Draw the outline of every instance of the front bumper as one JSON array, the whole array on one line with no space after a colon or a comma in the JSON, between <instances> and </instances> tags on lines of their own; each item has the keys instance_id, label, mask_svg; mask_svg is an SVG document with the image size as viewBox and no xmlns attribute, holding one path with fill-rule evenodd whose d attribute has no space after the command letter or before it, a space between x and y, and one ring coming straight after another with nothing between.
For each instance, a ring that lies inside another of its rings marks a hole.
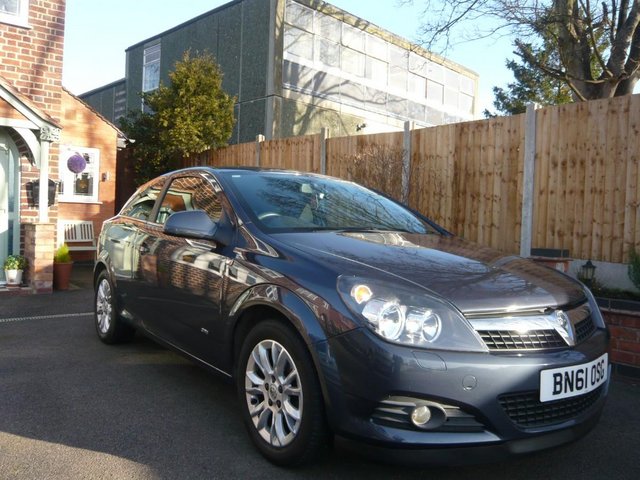
<instances>
[{"instance_id":1,"label":"front bumper","mask_svg":"<svg viewBox=\"0 0 640 480\"><path fill-rule=\"evenodd\" d=\"M444 466L478 464L502 461L512 457L560 446L576 440L582 437L595 427L598 422L602 410L600 407L594 414L584 421L574 426L544 434L539 434L526 438L514 440L497 442L465 445L433 446L434 445L415 447L401 446L386 444L368 443L361 440L355 440L351 437L340 437L336 443L348 450L376 461L401 464L406 466L421 465Z\"/></svg>"},{"instance_id":2,"label":"front bumper","mask_svg":"<svg viewBox=\"0 0 640 480\"><path fill-rule=\"evenodd\" d=\"M369 451L386 450L386 457L409 462L415 456L418 462L457 463L463 458L475 461L494 459L553 447L580 438L596 424L606 399L609 379L594 392L553 404L539 404L540 370L587 363L607 352L609 336L607 330L598 330L586 341L571 349L537 352L511 353L472 353L425 351L386 343L367 330L361 329L333 338L318 348L330 424L337 434L348 439L366 443ZM375 413L385 409L386 401L398 398L411 398L444 405L460 411L471 422L463 422L462 426L425 431L413 426L407 417L405 424L384 421ZM533 416L521 415L522 408L530 408Z\"/></svg>"}]
</instances>

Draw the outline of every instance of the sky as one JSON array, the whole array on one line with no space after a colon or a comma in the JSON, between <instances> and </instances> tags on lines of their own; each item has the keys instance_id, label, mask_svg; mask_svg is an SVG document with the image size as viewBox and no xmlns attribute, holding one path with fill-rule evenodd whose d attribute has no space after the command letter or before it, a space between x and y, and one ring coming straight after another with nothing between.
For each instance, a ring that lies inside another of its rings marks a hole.
<instances>
[{"instance_id":1,"label":"sky","mask_svg":"<svg viewBox=\"0 0 640 480\"><path fill-rule=\"evenodd\" d=\"M125 52L126 48L226 3L228 0L185 0L178 2L171 0L67 0L63 82L65 87L77 95L120 79L125 76ZM492 109L492 86L504 86L513 79L510 72L505 66L507 57L513 58L511 42L505 38L496 40L491 39L461 44L448 51L445 57L480 74L479 89L480 113L486 108ZM416 41L420 23L420 0L416 0L414 6L400 6L397 0L328 0L331 4L412 41Z\"/></svg>"}]
</instances>

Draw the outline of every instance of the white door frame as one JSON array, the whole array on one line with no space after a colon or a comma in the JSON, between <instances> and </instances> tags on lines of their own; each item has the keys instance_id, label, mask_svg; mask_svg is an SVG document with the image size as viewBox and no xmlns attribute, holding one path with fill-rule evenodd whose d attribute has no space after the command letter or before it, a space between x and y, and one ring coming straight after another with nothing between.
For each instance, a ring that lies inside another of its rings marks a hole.
<instances>
[{"instance_id":1,"label":"white door frame","mask_svg":"<svg viewBox=\"0 0 640 480\"><path fill-rule=\"evenodd\" d=\"M15 144L5 128L0 128L0 182L0 271L0 278L4 278L4 272L1 266L7 255L20 253L20 171L18 163L19 155ZM12 232L8 227L12 223Z\"/></svg>"}]
</instances>

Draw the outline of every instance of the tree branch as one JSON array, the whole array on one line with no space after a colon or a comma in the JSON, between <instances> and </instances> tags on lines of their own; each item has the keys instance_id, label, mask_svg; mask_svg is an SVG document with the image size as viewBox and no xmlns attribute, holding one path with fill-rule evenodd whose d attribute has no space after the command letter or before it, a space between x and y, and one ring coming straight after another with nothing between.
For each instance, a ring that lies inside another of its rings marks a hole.
<instances>
[{"instance_id":1,"label":"tree branch","mask_svg":"<svg viewBox=\"0 0 640 480\"><path fill-rule=\"evenodd\" d=\"M640 1L634 0L628 16L622 27L617 32L615 41L611 45L611 52L607 63L608 69L612 72L615 77L619 77L624 74L625 60L627 56L627 51L629 47L640 22Z\"/></svg>"},{"instance_id":2,"label":"tree branch","mask_svg":"<svg viewBox=\"0 0 640 480\"><path fill-rule=\"evenodd\" d=\"M587 29L590 43L591 44L590 49L594 54L599 65L602 70L601 79L605 77L612 77L612 73L608 69L606 64L599 50L599 46L595 37L594 30L594 25L593 18L591 12L591 8L590 1L586 0L586 4L581 0L579 0L585 12L586 19L588 27Z\"/></svg>"}]
</instances>

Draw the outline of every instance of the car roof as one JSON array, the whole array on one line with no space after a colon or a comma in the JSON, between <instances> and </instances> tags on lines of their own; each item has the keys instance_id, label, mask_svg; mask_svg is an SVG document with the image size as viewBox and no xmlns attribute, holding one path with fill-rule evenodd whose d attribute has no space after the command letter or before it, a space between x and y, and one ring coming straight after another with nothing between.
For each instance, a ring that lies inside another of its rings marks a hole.
<instances>
[{"instance_id":1,"label":"car roof","mask_svg":"<svg viewBox=\"0 0 640 480\"><path fill-rule=\"evenodd\" d=\"M313 172L300 171L288 169L242 166L223 166L219 167L205 166L196 166L169 172L164 175L171 175L196 171L209 171L214 174L218 174L227 175L237 173L257 174L262 173L275 173L299 176L305 176L331 178L337 180L345 180L334 177L331 177Z\"/></svg>"}]
</instances>

